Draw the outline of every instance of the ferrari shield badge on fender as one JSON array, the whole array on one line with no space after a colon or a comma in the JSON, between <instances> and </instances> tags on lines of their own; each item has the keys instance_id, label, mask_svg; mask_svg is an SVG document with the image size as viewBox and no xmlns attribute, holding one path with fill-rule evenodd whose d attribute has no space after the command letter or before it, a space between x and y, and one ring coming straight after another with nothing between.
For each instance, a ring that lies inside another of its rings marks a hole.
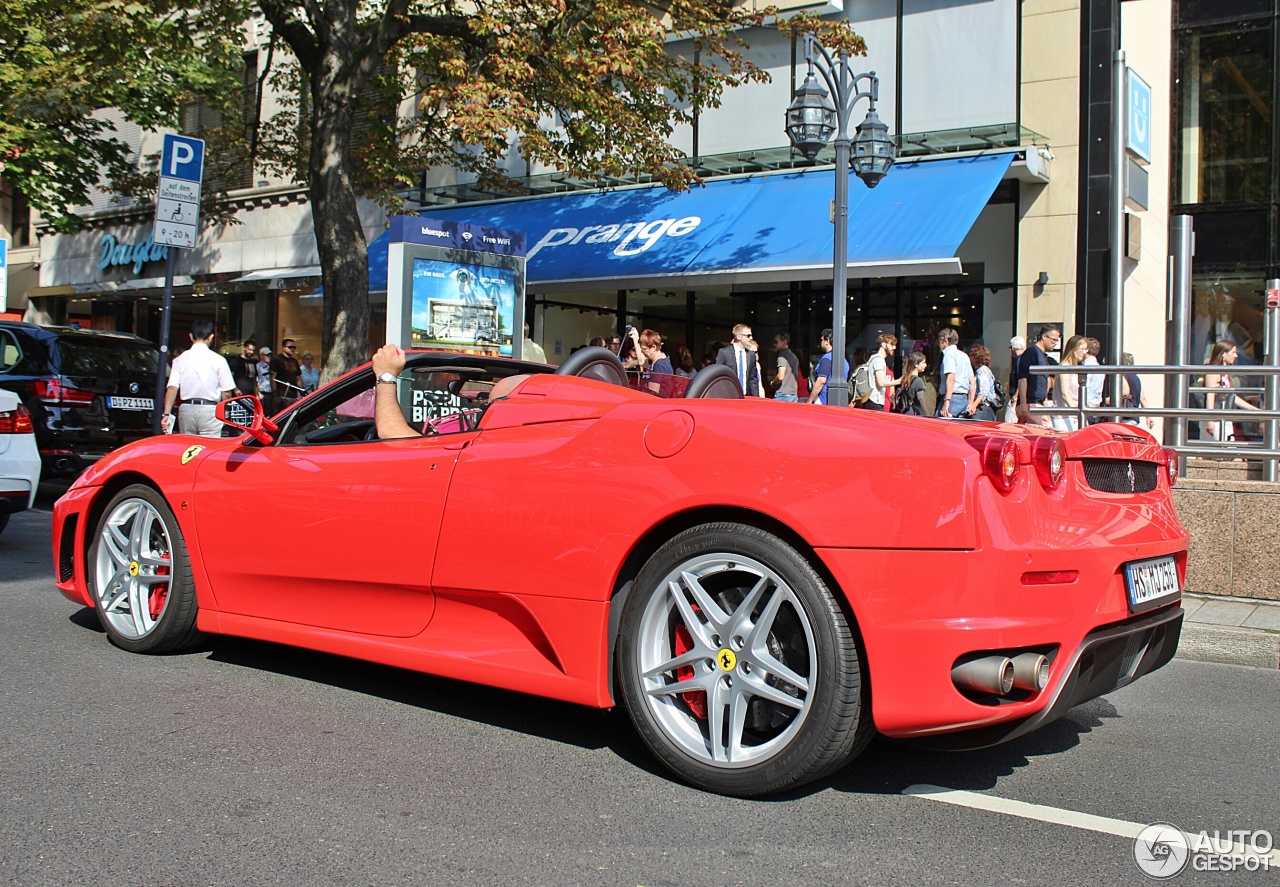
<instances>
[{"instance_id":1,"label":"ferrari shield badge on fender","mask_svg":"<svg viewBox=\"0 0 1280 887\"><path fill-rule=\"evenodd\" d=\"M181 460L182 464L187 464L206 447L199 445L193 445L185 450L182 455Z\"/></svg>"}]
</instances>

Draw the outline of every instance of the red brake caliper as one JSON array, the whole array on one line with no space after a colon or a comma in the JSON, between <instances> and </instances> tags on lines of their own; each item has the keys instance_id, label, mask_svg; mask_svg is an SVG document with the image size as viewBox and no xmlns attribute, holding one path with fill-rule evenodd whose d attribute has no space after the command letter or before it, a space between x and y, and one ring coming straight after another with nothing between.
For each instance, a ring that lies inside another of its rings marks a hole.
<instances>
[{"instance_id":1,"label":"red brake caliper","mask_svg":"<svg viewBox=\"0 0 1280 887\"><path fill-rule=\"evenodd\" d=\"M160 614L163 610L168 593L168 584L154 586L149 594L148 605L152 620L158 619ZM170 567L164 566L156 569L156 576L165 576L170 575ZM169 560L169 554L162 554L161 559Z\"/></svg>"},{"instance_id":2,"label":"red brake caliper","mask_svg":"<svg viewBox=\"0 0 1280 887\"><path fill-rule=\"evenodd\" d=\"M699 690L681 694L685 703L696 718L703 720L707 719L707 704L705 691ZM679 656L693 648L692 636L683 624L678 624L675 629L674 644L674 655ZM676 671L676 679L681 681L693 678L695 674L693 666L688 665L679 667Z\"/></svg>"}]
</instances>

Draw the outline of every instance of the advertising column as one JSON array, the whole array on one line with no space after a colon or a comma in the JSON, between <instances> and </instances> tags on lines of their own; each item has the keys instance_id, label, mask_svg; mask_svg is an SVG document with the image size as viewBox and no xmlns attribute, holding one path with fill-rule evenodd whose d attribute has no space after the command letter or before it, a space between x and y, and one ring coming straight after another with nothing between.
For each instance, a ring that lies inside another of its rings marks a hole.
<instances>
[{"instance_id":1,"label":"advertising column","mask_svg":"<svg viewBox=\"0 0 1280 887\"><path fill-rule=\"evenodd\" d=\"M525 233L425 218L399 216L391 218L388 258L387 338L403 347L521 358L525 289Z\"/></svg>"}]
</instances>

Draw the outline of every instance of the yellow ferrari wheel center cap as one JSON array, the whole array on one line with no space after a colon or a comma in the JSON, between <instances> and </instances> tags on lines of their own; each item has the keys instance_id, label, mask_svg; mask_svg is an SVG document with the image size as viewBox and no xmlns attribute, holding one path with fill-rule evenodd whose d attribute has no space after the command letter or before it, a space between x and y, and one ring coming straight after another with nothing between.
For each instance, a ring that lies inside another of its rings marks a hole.
<instances>
[{"instance_id":1,"label":"yellow ferrari wheel center cap","mask_svg":"<svg viewBox=\"0 0 1280 887\"><path fill-rule=\"evenodd\" d=\"M139 563L136 561L131 561L128 568L129 573L131 577L135 577L138 575L140 567Z\"/></svg>"},{"instance_id":2,"label":"yellow ferrari wheel center cap","mask_svg":"<svg viewBox=\"0 0 1280 887\"><path fill-rule=\"evenodd\" d=\"M732 671L736 665L736 657L732 650L723 647L716 655L716 660L719 667L726 672Z\"/></svg>"}]
</instances>

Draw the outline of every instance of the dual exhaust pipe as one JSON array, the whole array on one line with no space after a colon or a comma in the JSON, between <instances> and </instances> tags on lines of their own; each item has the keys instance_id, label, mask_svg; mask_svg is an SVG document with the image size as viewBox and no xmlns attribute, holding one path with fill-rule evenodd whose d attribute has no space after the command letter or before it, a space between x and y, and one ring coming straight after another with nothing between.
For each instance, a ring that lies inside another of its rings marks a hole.
<instances>
[{"instance_id":1,"label":"dual exhaust pipe","mask_svg":"<svg viewBox=\"0 0 1280 887\"><path fill-rule=\"evenodd\" d=\"M962 689L999 696L1005 696L1016 690L1039 692L1047 686L1049 669L1048 659L1042 654L1028 652L1012 657L993 655L958 664L952 670L953 684Z\"/></svg>"}]
</instances>

